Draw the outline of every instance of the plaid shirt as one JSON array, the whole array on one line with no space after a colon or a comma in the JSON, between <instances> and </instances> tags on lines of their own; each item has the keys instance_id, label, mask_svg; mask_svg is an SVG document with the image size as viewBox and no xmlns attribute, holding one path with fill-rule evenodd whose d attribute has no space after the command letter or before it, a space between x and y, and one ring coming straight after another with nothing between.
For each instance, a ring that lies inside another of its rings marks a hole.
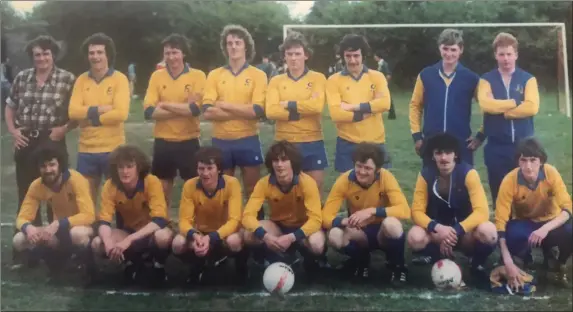
<instances>
[{"instance_id":1,"label":"plaid shirt","mask_svg":"<svg viewBox=\"0 0 573 312\"><path fill-rule=\"evenodd\" d=\"M38 87L35 75L35 69L33 68L22 70L15 78L12 87L10 96L7 100L7 105L16 110L15 121L16 126L31 130L47 130L54 127L66 124L68 120L68 110L69 102L75 79L73 74L60 68L54 67L51 73L48 77L43 87Z\"/></svg>"}]
</instances>

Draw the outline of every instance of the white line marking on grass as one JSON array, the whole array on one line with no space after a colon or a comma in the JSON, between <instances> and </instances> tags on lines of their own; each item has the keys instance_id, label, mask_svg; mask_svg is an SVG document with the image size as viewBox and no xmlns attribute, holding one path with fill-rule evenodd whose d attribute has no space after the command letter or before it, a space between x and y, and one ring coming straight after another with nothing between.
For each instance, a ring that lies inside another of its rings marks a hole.
<instances>
[{"instance_id":1,"label":"white line marking on grass","mask_svg":"<svg viewBox=\"0 0 573 312\"><path fill-rule=\"evenodd\" d=\"M13 227L14 225L14 223L13 223L7 222L9 223L0 223L0 226L3 227Z\"/></svg>"}]
</instances>

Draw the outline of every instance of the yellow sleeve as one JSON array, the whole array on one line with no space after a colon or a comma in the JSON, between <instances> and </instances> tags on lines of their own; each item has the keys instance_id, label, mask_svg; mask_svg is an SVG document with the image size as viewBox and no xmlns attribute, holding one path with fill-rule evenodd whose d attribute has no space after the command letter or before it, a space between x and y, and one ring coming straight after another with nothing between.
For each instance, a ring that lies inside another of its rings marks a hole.
<instances>
[{"instance_id":1,"label":"yellow sleeve","mask_svg":"<svg viewBox=\"0 0 573 312\"><path fill-rule=\"evenodd\" d=\"M337 216L343 203L346 199L346 191L349 187L348 182L348 174L345 174L338 177L329 194L327 198L324 206L322 212L322 221L324 229L329 229L333 227L341 227L340 221L341 222L343 218Z\"/></svg>"},{"instance_id":2,"label":"yellow sleeve","mask_svg":"<svg viewBox=\"0 0 573 312\"><path fill-rule=\"evenodd\" d=\"M417 180L413 197L413 201L411 211L413 223L427 230L433 230L433 227L435 227L435 222L426 214L428 201L427 183L420 173ZM433 223L432 229L430 229L430 224Z\"/></svg>"},{"instance_id":3,"label":"yellow sleeve","mask_svg":"<svg viewBox=\"0 0 573 312\"><path fill-rule=\"evenodd\" d=\"M322 74L319 74L315 80L313 81L312 90L313 97L309 99L298 101L296 101L296 107L294 108L295 112L304 115L314 115L321 114L324 108L325 100L326 77Z\"/></svg>"},{"instance_id":4,"label":"yellow sleeve","mask_svg":"<svg viewBox=\"0 0 573 312\"><path fill-rule=\"evenodd\" d=\"M465 180L465 185L468 191L472 208L472 213L464 220L459 223L464 232L469 232L475 229L481 223L488 221L489 217L489 209L486 195L478 173L474 168L467 173ZM461 232L457 224L454 227L459 234Z\"/></svg>"},{"instance_id":5,"label":"yellow sleeve","mask_svg":"<svg viewBox=\"0 0 573 312\"><path fill-rule=\"evenodd\" d=\"M69 104L68 109L68 116L70 120L74 120L79 121L84 120L88 118L87 116L89 107L84 105L83 96L83 82L84 80L82 75L75 81Z\"/></svg>"},{"instance_id":6,"label":"yellow sleeve","mask_svg":"<svg viewBox=\"0 0 573 312\"><path fill-rule=\"evenodd\" d=\"M224 239L230 235L238 231L241 219L242 207L242 191L240 182L236 179L229 179L227 187L229 187L230 193L228 201L228 218L227 222L218 229L217 232L219 239Z\"/></svg>"},{"instance_id":7,"label":"yellow sleeve","mask_svg":"<svg viewBox=\"0 0 573 312\"><path fill-rule=\"evenodd\" d=\"M243 213L242 222L243 227L250 232L254 232L260 239L261 233L263 237L265 233L260 224L257 218L257 215L266 199L266 195L268 184L268 177L262 177L257 183L246 205Z\"/></svg>"},{"instance_id":8,"label":"yellow sleeve","mask_svg":"<svg viewBox=\"0 0 573 312\"><path fill-rule=\"evenodd\" d=\"M207 105L214 105L215 103L218 99L219 98L217 90L218 71L217 70L213 70L207 75L207 79L206 81L202 104L204 105L203 109L205 109Z\"/></svg>"},{"instance_id":9,"label":"yellow sleeve","mask_svg":"<svg viewBox=\"0 0 573 312\"><path fill-rule=\"evenodd\" d=\"M72 185L72 187L76 197L76 203L79 210L79 213L68 218L69 227L78 226L88 226L92 224L95 220L95 210L93 201L91 197L91 192L89 183L87 179L79 174L70 178ZM62 226L62 223L59 224Z\"/></svg>"},{"instance_id":10,"label":"yellow sleeve","mask_svg":"<svg viewBox=\"0 0 573 312\"><path fill-rule=\"evenodd\" d=\"M39 209L42 200L46 200L46 196L45 192L41 183L41 179L39 177L31 184L25 197L20 208L16 221L16 227L25 233L25 225L32 223L35 219Z\"/></svg>"},{"instance_id":11,"label":"yellow sleeve","mask_svg":"<svg viewBox=\"0 0 573 312\"><path fill-rule=\"evenodd\" d=\"M551 166L545 165L547 167L548 176L552 186L554 195L558 206L563 210L569 212L570 216L572 213L572 206L573 206L571 198L567 190L567 188L560 174L555 167Z\"/></svg>"},{"instance_id":12,"label":"yellow sleeve","mask_svg":"<svg viewBox=\"0 0 573 312\"><path fill-rule=\"evenodd\" d=\"M255 78L255 84L254 89L252 95L251 103L255 108L254 110L257 114L259 118L264 117L265 102L265 98L267 89L267 78L265 73L259 70L259 74ZM261 109L260 110L256 108L257 106Z\"/></svg>"},{"instance_id":13,"label":"yellow sleeve","mask_svg":"<svg viewBox=\"0 0 573 312\"><path fill-rule=\"evenodd\" d=\"M491 114L500 114L504 113L509 110L516 107L516 102L512 99L507 99L503 100L499 99L494 99L493 94L490 83L484 79L480 79L478 86L478 101L481 108L483 112Z\"/></svg>"},{"instance_id":14,"label":"yellow sleeve","mask_svg":"<svg viewBox=\"0 0 573 312\"><path fill-rule=\"evenodd\" d=\"M105 113L99 116L100 123L105 126L106 125L113 125L125 122L128 117L130 106L130 93L129 82L126 76L122 74L119 76L117 88L115 92L112 104L113 107L111 111Z\"/></svg>"},{"instance_id":15,"label":"yellow sleeve","mask_svg":"<svg viewBox=\"0 0 573 312\"><path fill-rule=\"evenodd\" d=\"M279 104L280 103L279 84L279 79L281 79L277 76L272 78L270 82L268 87L268 91L266 95L265 111L268 119L275 120L288 121L290 115L288 110Z\"/></svg>"},{"instance_id":16,"label":"yellow sleeve","mask_svg":"<svg viewBox=\"0 0 573 312\"><path fill-rule=\"evenodd\" d=\"M424 92L424 86L422 81L419 74L418 75L410 102L409 109L409 118L411 133L416 141L422 139L421 132L422 115L423 113L424 100L423 96Z\"/></svg>"},{"instance_id":17,"label":"yellow sleeve","mask_svg":"<svg viewBox=\"0 0 573 312\"><path fill-rule=\"evenodd\" d=\"M507 119L514 119L531 117L536 115L539 111L540 99L537 81L535 77L531 77L528 81L525 86L524 95L524 100L521 104L514 108L504 113L504 117Z\"/></svg>"},{"instance_id":18,"label":"yellow sleeve","mask_svg":"<svg viewBox=\"0 0 573 312\"><path fill-rule=\"evenodd\" d=\"M375 98L364 105L360 104L361 108L361 111L365 113L381 113L389 110L391 102L391 96L389 90L387 81L383 74L377 72L371 75L373 79L375 86L375 91L376 93Z\"/></svg>"},{"instance_id":19,"label":"yellow sleeve","mask_svg":"<svg viewBox=\"0 0 573 312\"><path fill-rule=\"evenodd\" d=\"M167 206L164 194L163 187L160 180L156 176L148 175L145 180L145 189L147 194L152 221L162 228L167 227L168 219L168 215Z\"/></svg>"},{"instance_id":20,"label":"yellow sleeve","mask_svg":"<svg viewBox=\"0 0 573 312\"><path fill-rule=\"evenodd\" d=\"M321 229L322 222L321 205L319 190L317 185L313 178L308 176L304 178L302 186L305 206L306 210L307 220L300 228L293 233L297 240L300 240L313 234Z\"/></svg>"},{"instance_id":21,"label":"yellow sleeve","mask_svg":"<svg viewBox=\"0 0 573 312\"><path fill-rule=\"evenodd\" d=\"M497 230L499 234L499 238L505 238L506 225L509 220L511 216L513 202L514 192L514 183L515 175L512 173L510 173L504 177L500 186L496 202L495 209L495 225Z\"/></svg>"},{"instance_id":22,"label":"yellow sleeve","mask_svg":"<svg viewBox=\"0 0 573 312\"><path fill-rule=\"evenodd\" d=\"M113 221L116 212L115 205L115 196L116 190L109 178L105 183L102 189L100 197L100 210L99 214L98 219L101 222L107 223L109 226Z\"/></svg>"},{"instance_id":23,"label":"yellow sleeve","mask_svg":"<svg viewBox=\"0 0 573 312\"><path fill-rule=\"evenodd\" d=\"M406 198L402 191L398 182L394 176L390 171L384 170L382 177L382 182L384 186L384 193L388 196L389 200L389 206L383 208L383 217L394 217L403 220L410 219L411 215L411 211Z\"/></svg>"},{"instance_id":24,"label":"yellow sleeve","mask_svg":"<svg viewBox=\"0 0 573 312\"><path fill-rule=\"evenodd\" d=\"M158 70L151 75L151 76L149 80L148 87L146 91L146 94L143 101L143 107L145 112L147 113L147 109L150 107L155 107L159 101L160 99L159 90L158 85L159 85L157 80L159 79L158 74Z\"/></svg>"},{"instance_id":25,"label":"yellow sleeve","mask_svg":"<svg viewBox=\"0 0 573 312\"><path fill-rule=\"evenodd\" d=\"M331 118L334 123L343 122L352 122L361 121L364 115L360 112L350 112L346 111L341 108L341 104L342 100L341 95L338 89L338 81L336 78L339 76L331 76L328 80L326 84L326 98L328 105L329 113Z\"/></svg>"},{"instance_id":26,"label":"yellow sleeve","mask_svg":"<svg viewBox=\"0 0 573 312\"><path fill-rule=\"evenodd\" d=\"M193 227L195 216L195 208L193 198L193 194L195 187L195 180L187 180L184 185L181 196L179 210L179 230L181 235L188 238L192 237L194 227Z\"/></svg>"}]
</instances>

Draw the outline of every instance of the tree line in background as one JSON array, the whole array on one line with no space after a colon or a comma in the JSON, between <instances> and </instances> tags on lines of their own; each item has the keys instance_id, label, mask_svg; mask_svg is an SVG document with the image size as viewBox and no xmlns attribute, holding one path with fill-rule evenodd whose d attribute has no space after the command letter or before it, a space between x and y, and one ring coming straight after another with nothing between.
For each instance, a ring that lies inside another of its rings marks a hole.
<instances>
[{"instance_id":1,"label":"tree line in background","mask_svg":"<svg viewBox=\"0 0 573 312\"><path fill-rule=\"evenodd\" d=\"M104 32L114 39L118 53L115 68L126 72L129 62L137 64L138 92L145 91L147 80L162 55L161 40L174 31L184 34L192 40L192 54L189 61L192 66L207 72L225 63L219 47L219 33L226 24L240 24L248 28L255 40L257 55L253 63L260 63L261 56L271 54L278 58L277 48L282 40L282 25L287 24L355 24L429 23L471 23L566 22L569 57L571 61L571 2L536 1L528 2L503 1L409 2L397 1L377 2L363 1L359 2L318 0L303 21L291 18L286 4L272 2L221 1L163 2L125 1L45 2L35 7L33 12L23 17L16 14L8 2L1 2L2 36L15 32L25 33L26 40L46 32L64 43L66 52L57 64L77 74L87 70L87 61L79 51L82 41L94 32ZM393 70L393 84L410 89L418 73L423 67L440 60L435 40L442 29L431 28L371 29L343 29L297 30L306 34L315 52L308 65L324 74L335 59L335 47L344 34L351 32L366 35L373 49L382 51ZM496 32L509 31L520 40L519 65L539 77L543 87L550 88L555 85L558 74L558 33L556 29L532 27L510 29L464 28L465 49L462 62L480 74L495 66L491 45ZM374 68L374 61L369 57L367 64Z\"/></svg>"}]
</instances>

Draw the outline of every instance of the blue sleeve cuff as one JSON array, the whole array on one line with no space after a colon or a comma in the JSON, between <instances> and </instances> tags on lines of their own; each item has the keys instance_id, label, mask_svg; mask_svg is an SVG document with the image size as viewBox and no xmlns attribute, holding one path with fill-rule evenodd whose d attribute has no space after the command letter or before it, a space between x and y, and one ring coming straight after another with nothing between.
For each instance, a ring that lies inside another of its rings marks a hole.
<instances>
[{"instance_id":1,"label":"blue sleeve cuff","mask_svg":"<svg viewBox=\"0 0 573 312\"><path fill-rule=\"evenodd\" d=\"M144 111L144 119L147 120L152 120L152 116L155 110L155 107L153 106L148 106Z\"/></svg>"},{"instance_id":2,"label":"blue sleeve cuff","mask_svg":"<svg viewBox=\"0 0 573 312\"><path fill-rule=\"evenodd\" d=\"M26 230L27 226L28 226L32 223L29 222L27 222L23 224L21 228L21 232L25 234L26 234Z\"/></svg>"},{"instance_id":3,"label":"blue sleeve cuff","mask_svg":"<svg viewBox=\"0 0 573 312\"><path fill-rule=\"evenodd\" d=\"M387 217L386 207L377 207L376 209L375 216L378 217L383 218Z\"/></svg>"},{"instance_id":4,"label":"blue sleeve cuff","mask_svg":"<svg viewBox=\"0 0 573 312\"><path fill-rule=\"evenodd\" d=\"M98 228L103 225L107 225L107 226L111 227L111 223L106 221L101 220L97 222L97 228Z\"/></svg>"},{"instance_id":5,"label":"blue sleeve cuff","mask_svg":"<svg viewBox=\"0 0 573 312\"><path fill-rule=\"evenodd\" d=\"M568 213L570 218L572 217L572 215L570 211L564 208L562 208L562 211L564 211Z\"/></svg>"},{"instance_id":6,"label":"blue sleeve cuff","mask_svg":"<svg viewBox=\"0 0 573 312\"><path fill-rule=\"evenodd\" d=\"M427 228L427 230L432 232L436 233L435 228L438 224L436 221L432 220L429 224Z\"/></svg>"},{"instance_id":7,"label":"blue sleeve cuff","mask_svg":"<svg viewBox=\"0 0 573 312\"><path fill-rule=\"evenodd\" d=\"M364 103L360 103L359 106L359 111L363 113L372 113L371 108L371 107L370 103L366 102Z\"/></svg>"},{"instance_id":8,"label":"blue sleeve cuff","mask_svg":"<svg viewBox=\"0 0 573 312\"><path fill-rule=\"evenodd\" d=\"M342 222L343 218L341 217L337 217L333 220L332 225L332 227L336 227L340 228L344 227L342 225Z\"/></svg>"},{"instance_id":9,"label":"blue sleeve cuff","mask_svg":"<svg viewBox=\"0 0 573 312\"><path fill-rule=\"evenodd\" d=\"M254 234L258 239L262 240L264 237L266 233L266 232L262 226L260 226L255 230Z\"/></svg>"},{"instance_id":10,"label":"blue sleeve cuff","mask_svg":"<svg viewBox=\"0 0 573 312\"><path fill-rule=\"evenodd\" d=\"M88 109L87 117L91 122L92 126L100 126L101 124L100 120L100 116L98 112L98 107L96 106L90 106Z\"/></svg>"},{"instance_id":11,"label":"blue sleeve cuff","mask_svg":"<svg viewBox=\"0 0 573 312\"><path fill-rule=\"evenodd\" d=\"M209 108L214 106L211 104L203 104L202 107L202 111L203 113Z\"/></svg>"},{"instance_id":12,"label":"blue sleeve cuff","mask_svg":"<svg viewBox=\"0 0 573 312\"><path fill-rule=\"evenodd\" d=\"M482 142L484 142L486 140L487 136L482 132L477 132L476 137L478 139Z\"/></svg>"},{"instance_id":13,"label":"blue sleeve cuff","mask_svg":"<svg viewBox=\"0 0 573 312\"><path fill-rule=\"evenodd\" d=\"M189 106L190 112L191 110L192 115L196 117L200 115L200 110L198 106L194 103L190 103Z\"/></svg>"},{"instance_id":14,"label":"blue sleeve cuff","mask_svg":"<svg viewBox=\"0 0 573 312\"><path fill-rule=\"evenodd\" d=\"M413 137L414 142L416 142L420 140L423 140L423 136L421 132L417 132L412 134L412 139Z\"/></svg>"},{"instance_id":15,"label":"blue sleeve cuff","mask_svg":"<svg viewBox=\"0 0 573 312\"><path fill-rule=\"evenodd\" d=\"M253 108L256 116L257 118L261 118L265 117L265 114L263 109L261 105L255 104L253 104Z\"/></svg>"},{"instance_id":16,"label":"blue sleeve cuff","mask_svg":"<svg viewBox=\"0 0 573 312\"><path fill-rule=\"evenodd\" d=\"M289 101L287 106L287 110L288 110L294 113L298 113L297 109L298 111L297 102L295 101Z\"/></svg>"},{"instance_id":17,"label":"blue sleeve cuff","mask_svg":"<svg viewBox=\"0 0 573 312\"><path fill-rule=\"evenodd\" d=\"M293 233L297 241L299 241L305 238L306 236L304 232L300 228L298 229Z\"/></svg>"},{"instance_id":18,"label":"blue sleeve cuff","mask_svg":"<svg viewBox=\"0 0 573 312\"><path fill-rule=\"evenodd\" d=\"M213 244L214 244L221 240L221 238L218 232L212 232L208 234L208 235L210 239L210 243Z\"/></svg>"},{"instance_id":19,"label":"blue sleeve cuff","mask_svg":"<svg viewBox=\"0 0 573 312\"><path fill-rule=\"evenodd\" d=\"M289 111L289 113L288 120L291 121L296 121L300 120L300 114L296 112L292 111Z\"/></svg>"},{"instance_id":20,"label":"blue sleeve cuff","mask_svg":"<svg viewBox=\"0 0 573 312\"><path fill-rule=\"evenodd\" d=\"M165 218L159 217L153 217L152 220L153 223L157 224L160 228L164 228L166 227L168 222L167 221Z\"/></svg>"},{"instance_id":21,"label":"blue sleeve cuff","mask_svg":"<svg viewBox=\"0 0 573 312\"><path fill-rule=\"evenodd\" d=\"M464 234L465 234L465 230L463 228L460 224L461 223L456 223L458 224L455 224L453 228L454 228L458 236L460 236Z\"/></svg>"},{"instance_id":22,"label":"blue sleeve cuff","mask_svg":"<svg viewBox=\"0 0 573 312\"><path fill-rule=\"evenodd\" d=\"M498 231L498 242L499 240L500 239L505 238L505 231Z\"/></svg>"},{"instance_id":23,"label":"blue sleeve cuff","mask_svg":"<svg viewBox=\"0 0 573 312\"><path fill-rule=\"evenodd\" d=\"M59 230L69 230L70 226L70 223L68 218L62 218L60 219L59 220Z\"/></svg>"},{"instance_id":24,"label":"blue sleeve cuff","mask_svg":"<svg viewBox=\"0 0 573 312\"><path fill-rule=\"evenodd\" d=\"M191 229L187 232L186 236L187 240L191 240L193 239L193 235L197 232L193 229Z\"/></svg>"},{"instance_id":25,"label":"blue sleeve cuff","mask_svg":"<svg viewBox=\"0 0 573 312\"><path fill-rule=\"evenodd\" d=\"M353 120L351 121L355 122L362 121L364 116L363 117L363 113L359 111L355 111L353 114Z\"/></svg>"}]
</instances>

